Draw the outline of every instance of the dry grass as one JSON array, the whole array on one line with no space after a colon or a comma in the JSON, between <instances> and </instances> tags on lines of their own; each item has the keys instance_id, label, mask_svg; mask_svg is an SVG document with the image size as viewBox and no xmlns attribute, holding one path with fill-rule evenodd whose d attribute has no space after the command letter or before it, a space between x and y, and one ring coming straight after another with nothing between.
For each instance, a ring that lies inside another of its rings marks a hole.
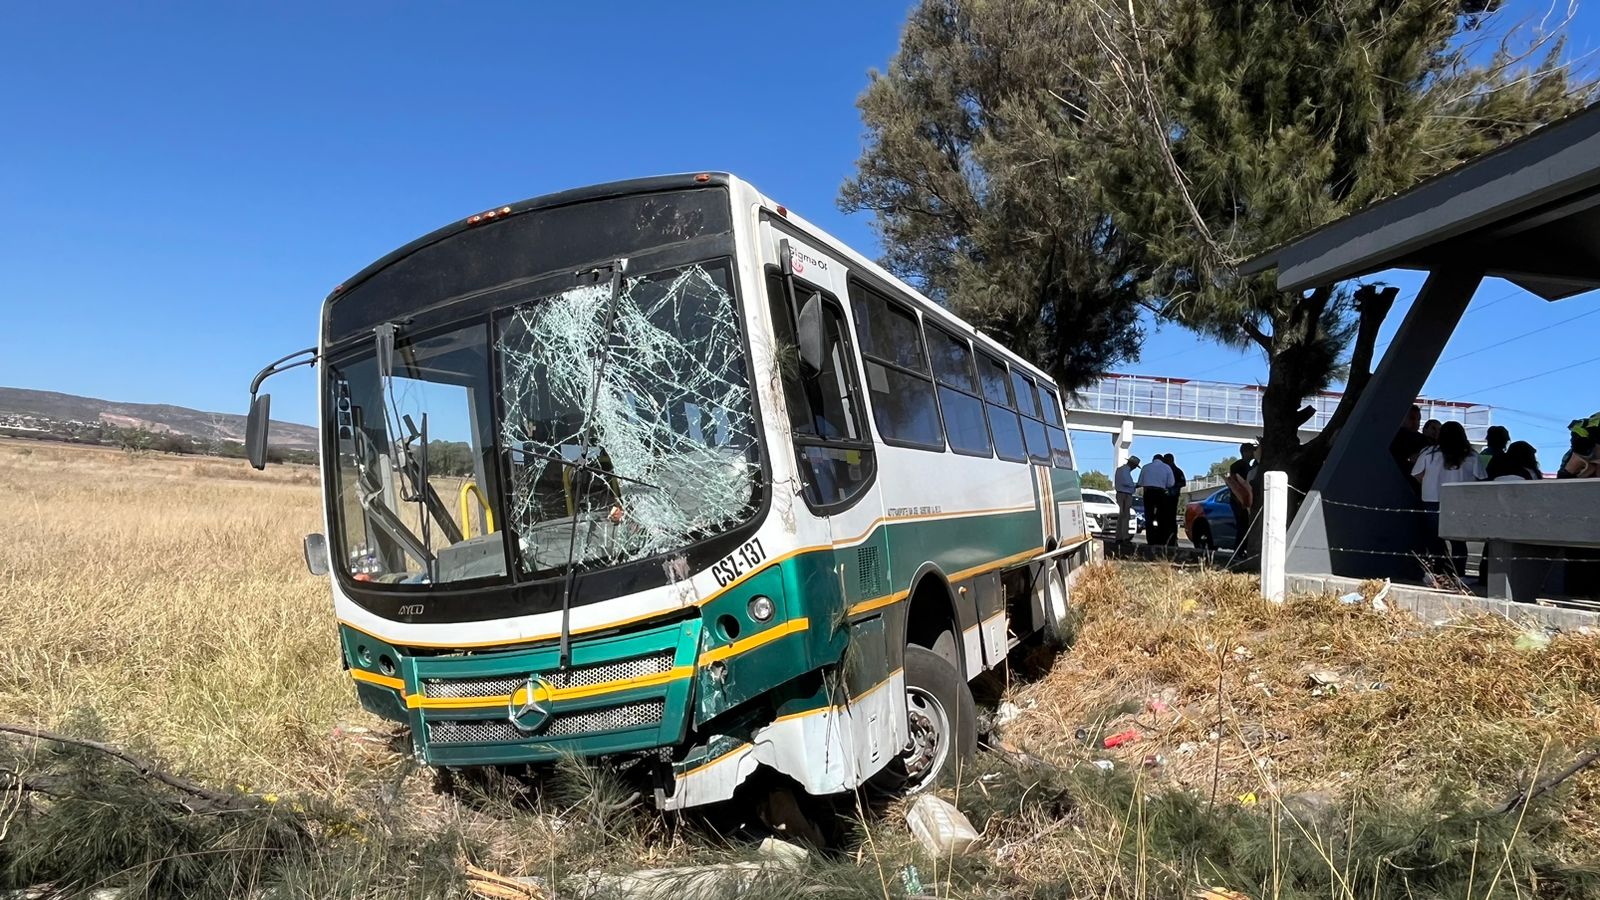
<instances>
[{"instance_id":1,"label":"dry grass","mask_svg":"<svg viewBox=\"0 0 1600 900\"><path fill-rule=\"evenodd\" d=\"M1259 601L1250 578L1132 566L1090 569L1078 595L1084 613L1077 646L1044 675L1007 691L1022 710L1004 736L1054 765L1029 771L986 756L953 798L988 835L982 851L961 860L931 860L916 850L896 814L877 819L847 854L815 861L791 879L745 892L767 896L899 896L908 865L941 896L1155 898L1181 895L1216 882L1256 897L1400 897L1469 896L1579 896L1600 834L1600 773L1588 772L1541 801L1525 821L1485 812L1531 780L1542 753L1547 774L1600 735L1600 639L1560 634L1543 651L1518 649L1519 628L1489 617L1434 626L1317 597L1275 606ZM462 861L558 881L568 873L727 860L751 853L709 831L638 809L614 809L618 788L599 771L577 766L543 794L504 780L441 794L400 755L351 736L341 726L382 727L359 710L340 664L326 583L305 573L300 536L321 527L315 472L286 466L255 474L243 464L0 441L0 515L14 527L0 549L0 719L76 729L90 716L107 739L153 753L177 770L214 784L277 792L314 813L323 869L300 877L297 895L403 896L459 890L453 880L417 881L458 871ZM161 826L142 844L123 829L107 860L166 842L204 846L241 839L182 830L157 813ZM1132 728L1141 739L1110 752L1098 748L1100 738ZM1337 686L1315 695L1311 672L1337 675ZM1115 761L1109 775L1087 764L1095 757ZM71 850L72 818L57 840Z\"/></svg>"},{"instance_id":2,"label":"dry grass","mask_svg":"<svg viewBox=\"0 0 1600 900\"><path fill-rule=\"evenodd\" d=\"M118 451L0 442L0 520L8 524L8 539L0 544L0 719L56 725L78 711L92 711L115 740L154 748L173 768L215 781L338 796L352 767L367 764L356 744L333 736L339 723L377 724L360 711L340 666L327 582L309 575L300 556L301 537L322 528L316 474L305 467L279 466L258 474L241 461L155 456L135 457Z\"/></svg>"}]
</instances>

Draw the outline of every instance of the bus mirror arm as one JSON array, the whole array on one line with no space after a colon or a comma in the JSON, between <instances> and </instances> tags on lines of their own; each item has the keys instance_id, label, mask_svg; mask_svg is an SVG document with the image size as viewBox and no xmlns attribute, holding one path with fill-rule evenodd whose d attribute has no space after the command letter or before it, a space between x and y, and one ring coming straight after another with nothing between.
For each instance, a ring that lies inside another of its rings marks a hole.
<instances>
[{"instance_id":1,"label":"bus mirror arm","mask_svg":"<svg viewBox=\"0 0 1600 900\"><path fill-rule=\"evenodd\" d=\"M252 467L258 470L264 469L266 462L270 416L270 394L259 394L261 383L271 376L288 369L315 364L318 358L317 350L313 347L284 356L265 367L255 376L250 385L250 403L246 426L245 445L247 456Z\"/></svg>"},{"instance_id":2,"label":"bus mirror arm","mask_svg":"<svg viewBox=\"0 0 1600 900\"><path fill-rule=\"evenodd\" d=\"M793 324L800 361L813 372L823 370L827 345L822 312L821 296L813 291L802 308L798 303L793 264L793 250L788 239L781 239L778 247L780 275L783 285L787 309L795 319Z\"/></svg>"}]
</instances>

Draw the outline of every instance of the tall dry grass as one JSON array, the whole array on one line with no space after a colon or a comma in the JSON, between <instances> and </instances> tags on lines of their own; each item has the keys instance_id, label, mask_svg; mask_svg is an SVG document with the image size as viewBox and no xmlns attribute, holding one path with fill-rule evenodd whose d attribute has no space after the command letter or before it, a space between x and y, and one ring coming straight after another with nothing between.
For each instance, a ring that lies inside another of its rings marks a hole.
<instances>
[{"instance_id":1,"label":"tall dry grass","mask_svg":"<svg viewBox=\"0 0 1600 900\"><path fill-rule=\"evenodd\" d=\"M87 710L116 741L153 750L174 769L220 783L339 796L353 767L370 763L353 743L334 736L339 723L373 724L357 705L340 665L327 582L309 575L300 554L302 535L322 528L315 470L281 465L256 473L242 461L130 455L119 451L0 441L0 515L9 536L0 543L0 719L53 726Z\"/></svg>"},{"instance_id":2,"label":"tall dry grass","mask_svg":"<svg viewBox=\"0 0 1600 900\"><path fill-rule=\"evenodd\" d=\"M1045 762L1032 767L985 755L950 797L986 832L981 850L959 858L933 858L916 847L895 812L860 820L852 803L838 810L856 836L839 855L816 856L795 872L727 885L726 896L894 897L919 882L929 896L1167 898L1213 883L1258 898L1600 896L1600 776L1588 772L1538 801L1525 817L1498 815L1492 807L1600 736L1600 638L1562 634L1541 650L1518 647L1519 628L1490 618L1438 626L1311 596L1267 605L1248 577L1160 568L1096 566L1080 584L1078 644L1037 679L1012 683L1006 696L1022 710L1002 736ZM103 758L41 757L34 764L86 792L78 800L19 800L0 790L0 875L28 884L119 885L152 895L227 896L269 882L292 896L454 896L464 862L561 885L576 874L750 858L753 848L731 834L622 804L623 790L602 771L575 764L543 789L487 774L442 793L402 755L342 734L341 724L382 727L359 710L339 661L326 583L305 573L300 536L321 527L316 472L287 466L256 473L237 463L0 441L0 518L12 526L0 549L0 719L96 733L207 783L282 794L270 813L298 821L312 843L261 849L277 818L226 820L185 815ZM1103 736L1132 728L1140 738L1113 751L1098 747ZM0 740L0 770L15 766L27 747ZM1336 676L1337 688L1318 692L1312 674Z\"/></svg>"}]
</instances>

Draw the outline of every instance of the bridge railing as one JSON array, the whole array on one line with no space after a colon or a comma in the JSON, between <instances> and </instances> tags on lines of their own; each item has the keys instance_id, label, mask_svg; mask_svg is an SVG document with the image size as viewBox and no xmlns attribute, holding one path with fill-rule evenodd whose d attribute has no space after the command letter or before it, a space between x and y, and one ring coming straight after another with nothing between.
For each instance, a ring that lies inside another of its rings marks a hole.
<instances>
[{"instance_id":1,"label":"bridge railing","mask_svg":"<svg viewBox=\"0 0 1600 900\"><path fill-rule=\"evenodd\" d=\"M1110 374L1067 399L1067 408L1137 418L1160 418L1260 428L1262 424L1261 399L1262 389L1258 386L1134 375ZM1481 440L1491 421L1491 407L1453 401L1419 399L1423 420L1460 421L1474 440ZM1316 412L1302 427L1314 431L1324 429L1343 396L1336 392L1321 392L1305 400Z\"/></svg>"}]
</instances>

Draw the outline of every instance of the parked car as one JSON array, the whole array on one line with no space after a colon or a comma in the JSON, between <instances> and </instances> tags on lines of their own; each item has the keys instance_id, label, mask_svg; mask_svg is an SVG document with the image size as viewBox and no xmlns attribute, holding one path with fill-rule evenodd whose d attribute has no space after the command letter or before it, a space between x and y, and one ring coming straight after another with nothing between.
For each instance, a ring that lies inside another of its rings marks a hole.
<instances>
[{"instance_id":1,"label":"parked car","mask_svg":"<svg viewBox=\"0 0 1600 900\"><path fill-rule=\"evenodd\" d=\"M1213 492L1202 499L1188 503L1185 509L1185 531L1190 541L1198 550L1233 549L1238 539L1237 529L1232 508L1229 501L1231 489L1224 487Z\"/></svg>"},{"instance_id":2,"label":"parked car","mask_svg":"<svg viewBox=\"0 0 1600 900\"><path fill-rule=\"evenodd\" d=\"M1115 499L1109 492L1085 488L1082 492L1086 525L1090 534L1114 534L1119 510ZM1137 533L1144 529L1144 521L1142 513L1136 507L1130 515L1130 530Z\"/></svg>"}]
</instances>

